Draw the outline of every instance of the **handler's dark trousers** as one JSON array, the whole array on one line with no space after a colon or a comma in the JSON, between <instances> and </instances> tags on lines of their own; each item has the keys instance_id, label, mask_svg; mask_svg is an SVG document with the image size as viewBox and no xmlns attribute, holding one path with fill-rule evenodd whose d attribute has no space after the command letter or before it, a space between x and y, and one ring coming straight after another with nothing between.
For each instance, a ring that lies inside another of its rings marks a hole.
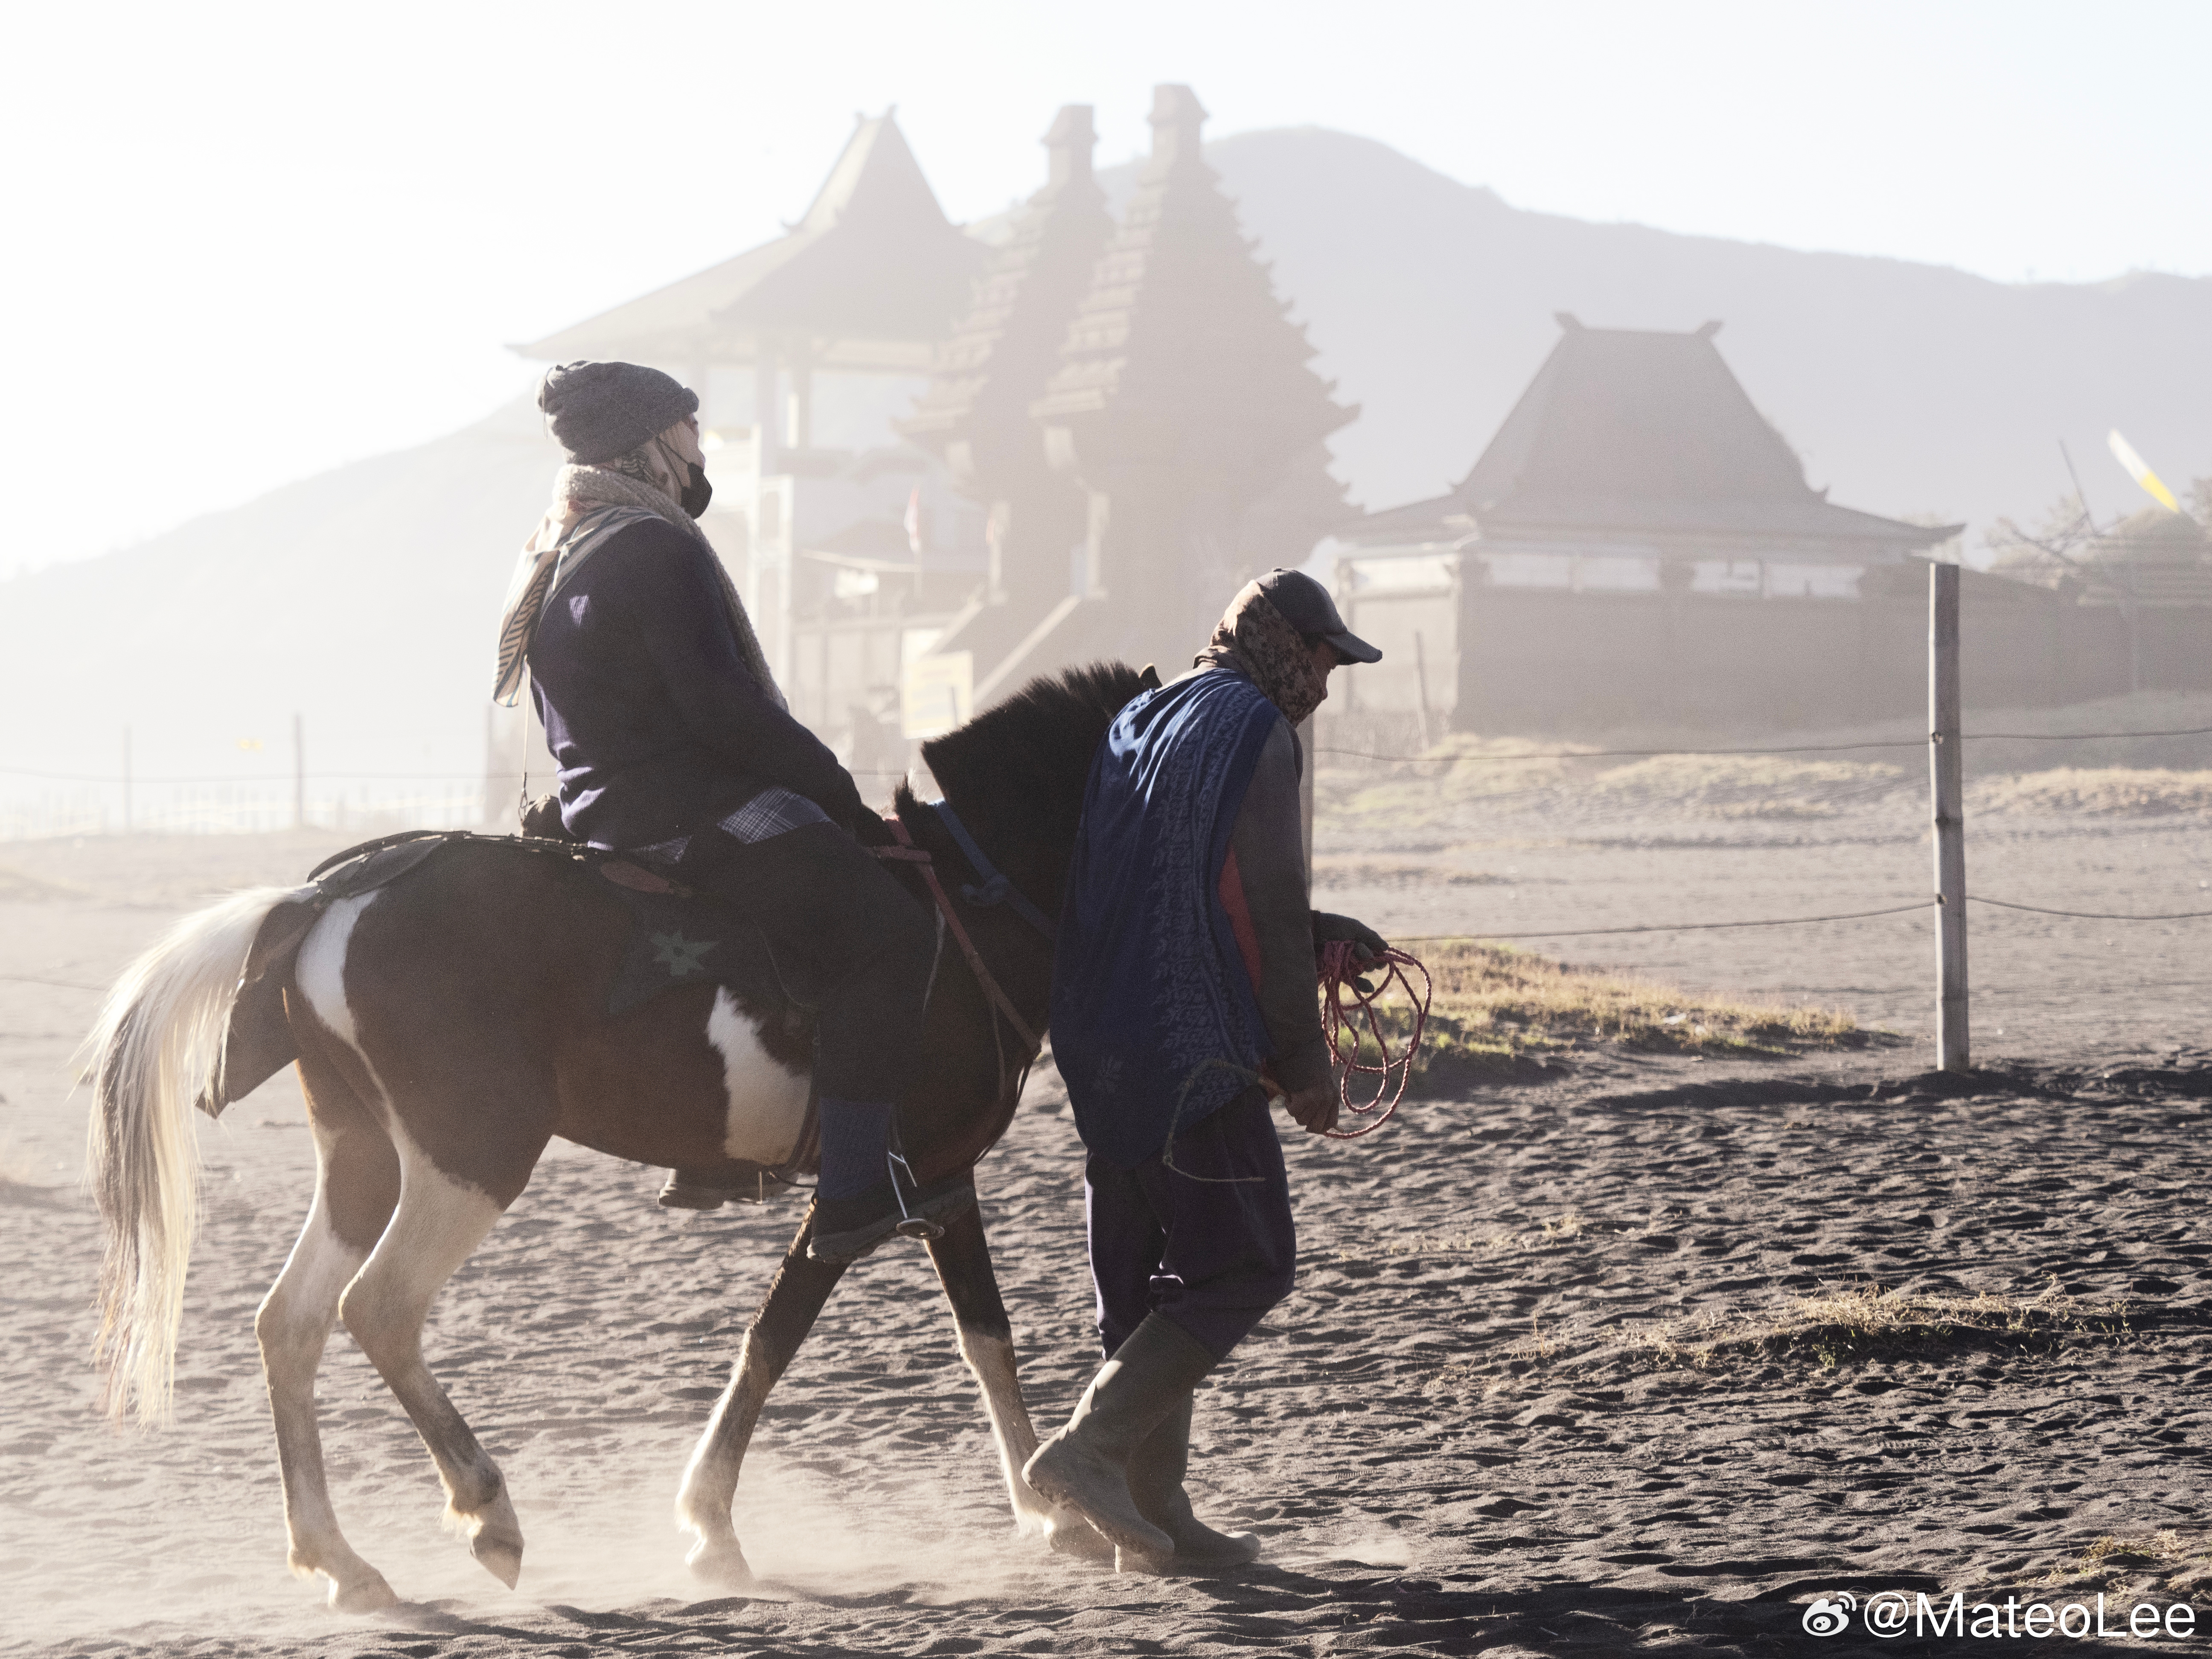
<instances>
[{"instance_id":1,"label":"handler's dark trousers","mask_svg":"<svg viewBox=\"0 0 2212 1659\"><path fill-rule=\"evenodd\" d=\"M1258 1089L1249 1089L1197 1125L1179 1130L1173 1142L1174 1170L1158 1153L1124 1170L1093 1153L1086 1165L1086 1205L1090 1257L1097 1297L1097 1322L1104 1352L1110 1357L1151 1311L1161 1311L1221 1360L1286 1293L1293 1282L1296 1240L1285 1164L1269 1104Z\"/></svg>"},{"instance_id":2,"label":"handler's dark trousers","mask_svg":"<svg viewBox=\"0 0 2212 1659\"><path fill-rule=\"evenodd\" d=\"M737 904L764 933L786 993L814 1014L817 1033L816 1084L822 1106L823 1163L820 1190L824 1199L848 1196L887 1180L884 1154L893 1110L911 1084L921 1042L925 1002L936 943L933 918L864 848L802 799L773 789L706 831L691 836L674 864L678 877Z\"/></svg>"}]
</instances>

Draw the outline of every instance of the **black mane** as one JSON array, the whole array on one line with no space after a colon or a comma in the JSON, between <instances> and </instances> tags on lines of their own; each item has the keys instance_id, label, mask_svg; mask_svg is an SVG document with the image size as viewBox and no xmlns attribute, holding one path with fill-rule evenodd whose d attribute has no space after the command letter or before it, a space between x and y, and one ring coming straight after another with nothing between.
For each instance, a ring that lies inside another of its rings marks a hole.
<instances>
[{"instance_id":1,"label":"black mane","mask_svg":"<svg viewBox=\"0 0 2212 1659\"><path fill-rule=\"evenodd\" d=\"M1040 677L999 705L922 746L922 757L947 797L1020 813L1026 835L1050 845L1073 842L1093 753L1119 710L1151 683L1124 662L1097 662L1054 676ZM903 783L898 790L902 805L910 798Z\"/></svg>"}]
</instances>

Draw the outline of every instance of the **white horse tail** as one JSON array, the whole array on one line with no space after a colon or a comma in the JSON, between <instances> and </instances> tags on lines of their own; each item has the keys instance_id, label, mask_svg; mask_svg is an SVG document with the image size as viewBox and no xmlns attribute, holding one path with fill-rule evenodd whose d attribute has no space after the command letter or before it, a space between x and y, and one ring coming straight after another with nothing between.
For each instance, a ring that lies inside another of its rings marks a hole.
<instances>
[{"instance_id":1,"label":"white horse tail","mask_svg":"<svg viewBox=\"0 0 2212 1659\"><path fill-rule=\"evenodd\" d=\"M141 1423L158 1423L170 1416L175 1354L189 1256L198 1220L199 1154L190 1113L219 1083L229 1017L245 963L260 926L289 890L266 887L243 890L183 919L126 969L112 990L83 1050L96 1091L88 1128L88 1177L106 1226L93 1358L104 1374L103 1407L118 1419L135 1405Z\"/></svg>"}]
</instances>

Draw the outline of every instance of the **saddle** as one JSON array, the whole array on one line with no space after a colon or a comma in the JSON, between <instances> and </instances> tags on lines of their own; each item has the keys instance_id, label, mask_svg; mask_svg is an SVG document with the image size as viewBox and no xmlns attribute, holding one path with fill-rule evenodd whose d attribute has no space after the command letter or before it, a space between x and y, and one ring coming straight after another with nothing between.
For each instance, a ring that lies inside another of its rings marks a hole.
<instances>
[{"instance_id":1,"label":"saddle","mask_svg":"<svg viewBox=\"0 0 2212 1659\"><path fill-rule=\"evenodd\" d=\"M459 842L483 843L520 855L557 860L595 878L598 888L623 903L629 919L623 958L608 992L606 1013L617 1018L673 988L705 984L726 988L749 1008L781 1008L791 1021L805 1019L781 982L765 936L731 905L680 884L625 855L556 835L495 836L462 830L413 830L366 842L326 859L265 917L247 956L232 1009L216 1086L198 1103L213 1117L298 1057L284 1012L285 992L293 983L298 951L314 922L335 902L381 890L415 872ZM760 1172L759 1195L819 1168L818 1115L811 1098L798 1144L786 1165ZM678 1198L678 1207L714 1207L714 1204Z\"/></svg>"}]
</instances>

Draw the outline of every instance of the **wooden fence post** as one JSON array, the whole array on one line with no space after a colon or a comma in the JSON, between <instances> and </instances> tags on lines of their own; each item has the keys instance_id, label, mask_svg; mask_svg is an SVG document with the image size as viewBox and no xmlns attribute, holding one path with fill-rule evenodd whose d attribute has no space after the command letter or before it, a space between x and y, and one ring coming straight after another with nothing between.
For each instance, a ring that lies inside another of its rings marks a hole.
<instances>
[{"instance_id":1,"label":"wooden fence post","mask_svg":"<svg viewBox=\"0 0 2212 1659\"><path fill-rule=\"evenodd\" d=\"M1413 635L1420 744L1424 754L1434 741L1431 718L1425 674L1425 644L1422 633L1417 629Z\"/></svg>"},{"instance_id":2,"label":"wooden fence post","mask_svg":"<svg viewBox=\"0 0 2212 1659\"><path fill-rule=\"evenodd\" d=\"M1940 562L1931 565L1929 643L1929 711L1938 979L1937 1052L1940 1070L1962 1073L1969 1068L1969 1013L1963 801L1963 757L1960 732L1960 570L1956 564Z\"/></svg>"}]
</instances>

